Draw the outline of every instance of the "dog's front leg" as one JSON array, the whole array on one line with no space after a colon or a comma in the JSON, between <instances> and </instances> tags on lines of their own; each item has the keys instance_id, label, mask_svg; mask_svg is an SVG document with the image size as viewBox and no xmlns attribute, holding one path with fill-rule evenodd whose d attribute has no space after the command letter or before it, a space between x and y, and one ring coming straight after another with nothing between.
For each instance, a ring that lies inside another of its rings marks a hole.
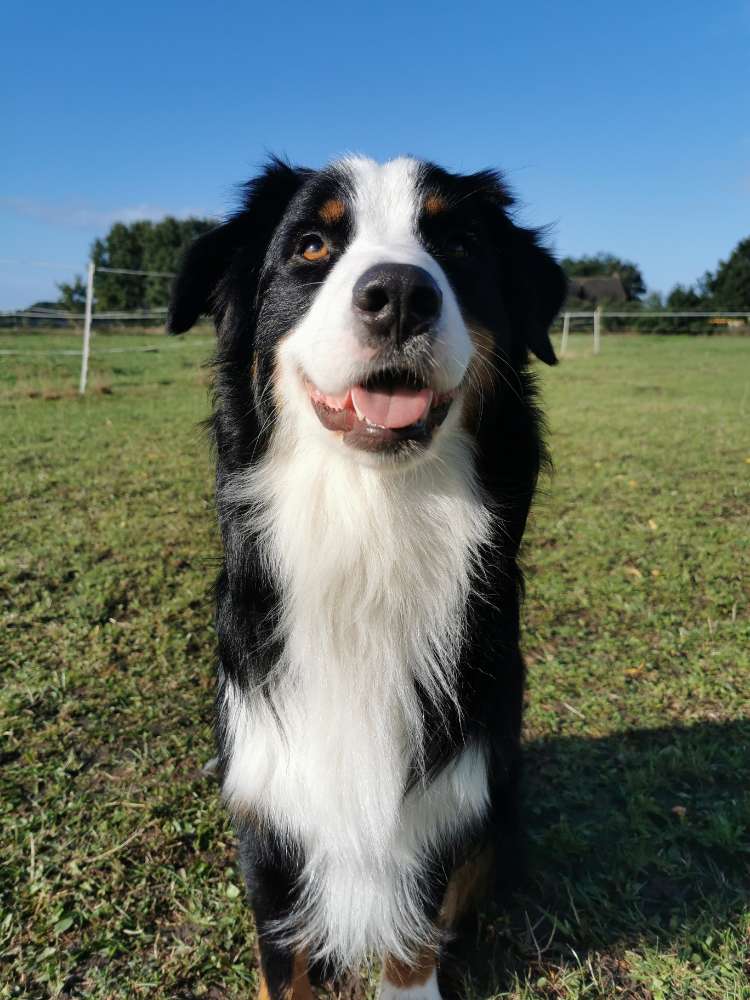
<instances>
[{"instance_id":1,"label":"dog's front leg","mask_svg":"<svg viewBox=\"0 0 750 1000\"><path fill-rule=\"evenodd\" d=\"M294 952L288 949L278 947L268 942L259 931L260 971L260 986L257 1000L314 1000L308 975L306 955L302 952Z\"/></svg>"},{"instance_id":2,"label":"dog's front leg","mask_svg":"<svg viewBox=\"0 0 750 1000\"><path fill-rule=\"evenodd\" d=\"M249 825L239 831L239 858L255 919L260 963L260 983L257 1000L314 1000L308 975L307 957L304 951L298 950L280 940L279 926L289 915L295 903L295 885L299 877L300 863L293 860L293 852L280 846L274 834L269 831L261 832Z\"/></svg>"},{"instance_id":3,"label":"dog's front leg","mask_svg":"<svg viewBox=\"0 0 750 1000\"><path fill-rule=\"evenodd\" d=\"M436 955L433 951L425 951L409 964L388 956L384 960L378 1000L440 1000L440 994L438 985Z\"/></svg>"},{"instance_id":4,"label":"dog's front leg","mask_svg":"<svg viewBox=\"0 0 750 1000\"><path fill-rule=\"evenodd\" d=\"M473 855L453 870L445 886L437 922L439 927L452 938L456 936L462 923L488 885L493 867L493 851L488 847L477 848ZM425 949L409 963L387 956L384 961L378 1000L440 1000L441 996L437 977L438 963L441 956L435 949Z\"/></svg>"}]
</instances>

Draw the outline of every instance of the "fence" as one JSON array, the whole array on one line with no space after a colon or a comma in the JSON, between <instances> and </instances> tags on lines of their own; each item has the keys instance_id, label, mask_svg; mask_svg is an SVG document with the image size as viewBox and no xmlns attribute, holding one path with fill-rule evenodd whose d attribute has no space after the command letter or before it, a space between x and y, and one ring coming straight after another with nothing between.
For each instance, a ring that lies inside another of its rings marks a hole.
<instances>
[{"instance_id":1,"label":"fence","mask_svg":"<svg viewBox=\"0 0 750 1000\"><path fill-rule=\"evenodd\" d=\"M109 311L95 312L95 277L97 272L127 276L173 278L174 273L97 266L92 259L88 264L84 313L75 313L59 309L40 307L23 310L0 312L0 323L15 318L25 325L68 325L83 321L83 342L81 352L66 351L61 353L81 355L79 394L85 394L87 385L93 322L132 324L154 322L162 324L166 317L167 307L132 311ZM652 318L659 321L670 320L702 321L710 326L738 325L750 332L750 311L723 311L611 310L598 306L592 311L566 311L558 316L562 331L559 354L562 359L568 351L571 327L591 324L594 354L600 354L605 322L622 323L626 321L641 329L644 321ZM49 262L26 262L27 266L63 266ZM110 353L125 353L129 348L113 348ZM22 263L1 258L0 263ZM132 348L141 352L150 348Z\"/></svg>"},{"instance_id":2,"label":"fence","mask_svg":"<svg viewBox=\"0 0 750 1000\"><path fill-rule=\"evenodd\" d=\"M653 319L661 323L665 320L686 320L693 324L697 321L701 321L701 333L704 326L713 327L711 333L722 327L735 328L750 333L750 311L682 311L633 309L628 311L606 310L601 305L590 312L564 311L558 318L563 326L559 352L560 357L564 357L568 348L572 321L590 321L592 325L593 341L593 354L599 354L601 349L601 338L604 331L605 321L615 321L624 324L628 321L630 326L645 332L644 322Z\"/></svg>"},{"instance_id":3,"label":"fence","mask_svg":"<svg viewBox=\"0 0 750 1000\"><path fill-rule=\"evenodd\" d=\"M88 263L85 307L82 358L79 386L79 393L84 394L86 390L90 350L91 331L93 319L94 287L95 275L97 268L93 260ZM135 270L100 267L97 269L103 273L137 276L143 276L173 278L175 274L168 272L151 272ZM166 314L166 309L154 311L164 320ZM102 313L98 318L102 319Z\"/></svg>"},{"instance_id":4,"label":"fence","mask_svg":"<svg viewBox=\"0 0 750 1000\"><path fill-rule=\"evenodd\" d=\"M47 324L58 325L69 325L83 320L83 337L79 386L79 394L85 394L88 380L92 328L94 321L132 323L165 322L167 307L133 311L105 311L94 313L94 294L95 276L97 272L130 276L156 277L169 279L174 277L174 273L103 267L90 260L87 268L87 275L85 305L83 314L43 307L36 307L26 310L0 312L0 320L15 318L26 324L39 325ZM41 266L45 267L60 266L49 262L36 261L27 262L27 266ZM112 352L125 353L128 348L118 348ZM2 259L2 263L19 263L6 259ZM149 348L136 348L141 351Z\"/></svg>"}]
</instances>

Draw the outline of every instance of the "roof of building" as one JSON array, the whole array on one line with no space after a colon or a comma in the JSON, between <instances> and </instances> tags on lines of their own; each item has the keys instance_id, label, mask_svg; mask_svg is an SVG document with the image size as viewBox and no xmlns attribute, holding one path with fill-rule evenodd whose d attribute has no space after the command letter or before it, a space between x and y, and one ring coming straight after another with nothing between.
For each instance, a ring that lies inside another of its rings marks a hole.
<instances>
[{"instance_id":1,"label":"roof of building","mask_svg":"<svg viewBox=\"0 0 750 1000\"><path fill-rule=\"evenodd\" d=\"M594 303L605 302L628 302L628 295L619 274L610 275L586 276L569 278L568 289L568 294L570 298L583 300Z\"/></svg>"}]
</instances>

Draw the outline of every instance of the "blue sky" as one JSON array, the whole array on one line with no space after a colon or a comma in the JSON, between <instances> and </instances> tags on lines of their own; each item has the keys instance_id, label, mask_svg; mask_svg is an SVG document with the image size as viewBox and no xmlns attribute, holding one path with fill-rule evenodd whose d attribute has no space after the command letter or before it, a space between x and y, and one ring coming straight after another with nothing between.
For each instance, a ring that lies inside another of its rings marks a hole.
<instances>
[{"instance_id":1,"label":"blue sky","mask_svg":"<svg viewBox=\"0 0 750 1000\"><path fill-rule=\"evenodd\" d=\"M55 270L0 263L0 308L15 308L54 295L54 282L83 271L90 242L115 220L191 213L221 215L233 206L233 185L250 175L269 150L313 167L352 149L382 158L409 151L461 171L500 166L520 198L523 222L551 225L551 242L560 255L607 250L639 262L650 287L666 291L677 281L692 282L750 232L750 0L617 3L596 2L376 3L192 3L17 3L4 9L0 101L4 150L0 158L0 258L61 262Z\"/></svg>"}]
</instances>

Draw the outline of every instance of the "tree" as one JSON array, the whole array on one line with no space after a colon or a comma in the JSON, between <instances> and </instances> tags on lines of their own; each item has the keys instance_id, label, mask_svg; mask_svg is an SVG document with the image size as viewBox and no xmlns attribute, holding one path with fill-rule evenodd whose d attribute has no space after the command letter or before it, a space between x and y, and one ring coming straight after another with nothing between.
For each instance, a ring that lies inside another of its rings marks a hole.
<instances>
[{"instance_id":1,"label":"tree","mask_svg":"<svg viewBox=\"0 0 750 1000\"><path fill-rule=\"evenodd\" d=\"M638 300L646 291L646 285L640 268L632 262L621 259L612 254L601 252L595 255L576 258L566 257L560 262L568 277L586 277L619 275L629 300Z\"/></svg>"},{"instance_id":2,"label":"tree","mask_svg":"<svg viewBox=\"0 0 750 1000\"><path fill-rule=\"evenodd\" d=\"M95 240L91 249L91 256L97 268L113 268L129 270L174 273L182 254L190 242L217 225L214 220L194 218L181 220L168 216L158 222L143 220L129 224L115 223L104 238ZM102 271L96 276L95 293L96 308L100 311L124 311L159 308L167 305L171 283L169 278L114 274ZM73 284L60 284L61 303L69 308L80 307L85 301L85 285L80 277L75 277Z\"/></svg>"},{"instance_id":3,"label":"tree","mask_svg":"<svg viewBox=\"0 0 750 1000\"><path fill-rule=\"evenodd\" d=\"M708 271L692 286L675 285L667 299L667 308L675 310L694 310L739 311L750 310L750 236L738 243L726 261L720 261L715 274Z\"/></svg>"},{"instance_id":4,"label":"tree","mask_svg":"<svg viewBox=\"0 0 750 1000\"><path fill-rule=\"evenodd\" d=\"M57 305L62 307L71 312L80 312L85 305L86 293L86 286L81 276L77 275L71 284L63 283L58 283L57 287L60 293L59 299Z\"/></svg>"},{"instance_id":5,"label":"tree","mask_svg":"<svg viewBox=\"0 0 750 1000\"><path fill-rule=\"evenodd\" d=\"M720 261L715 275L707 274L704 281L713 309L732 311L750 309L750 236L738 243L726 261Z\"/></svg>"},{"instance_id":6,"label":"tree","mask_svg":"<svg viewBox=\"0 0 750 1000\"><path fill-rule=\"evenodd\" d=\"M682 311L699 310L705 307L706 304L701 294L691 286L684 286L677 284L668 295L666 304L668 309L672 311Z\"/></svg>"},{"instance_id":7,"label":"tree","mask_svg":"<svg viewBox=\"0 0 750 1000\"><path fill-rule=\"evenodd\" d=\"M643 307L647 310L660 310L664 308L664 304L661 292L657 290L653 290L642 301Z\"/></svg>"}]
</instances>

